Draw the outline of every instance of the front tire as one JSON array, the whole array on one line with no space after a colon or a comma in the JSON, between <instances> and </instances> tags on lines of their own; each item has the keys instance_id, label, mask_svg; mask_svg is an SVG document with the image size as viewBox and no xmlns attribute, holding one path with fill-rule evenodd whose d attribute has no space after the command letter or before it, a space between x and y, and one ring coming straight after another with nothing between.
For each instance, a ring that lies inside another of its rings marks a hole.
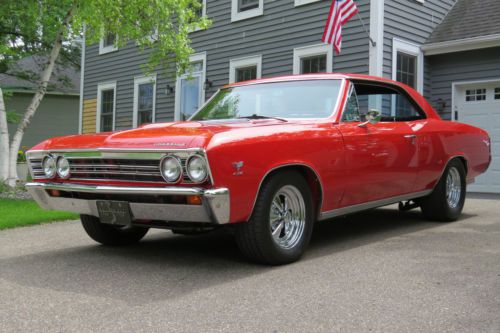
<instances>
[{"instance_id":1,"label":"front tire","mask_svg":"<svg viewBox=\"0 0 500 333\"><path fill-rule=\"evenodd\" d=\"M130 245L138 242L145 236L148 231L148 228L138 227L132 226L120 228L115 226L101 223L98 217L86 215L81 215L80 218L84 229L93 240L104 245L113 246L121 246Z\"/></svg>"},{"instance_id":2,"label":"front tire","mask_svg":"<svg viewBox=\"0 0 500 333\"><path fill-rule=\"evenodd\" d=\"M307 182L299 173L289 171L276 174L264 183L259 194L250 220L237 226L236 235L236 240L240 249L246 257L255 262L273 265L287 264L298 260L304 252L310 240L313 228L314 211L311 191Z\"/></svg>"},{"instance_id":3,"label":"front tire","mask_svg":"<svg viewBox=\"0 0 500 333\"><path fill-rule=\"evenodd\" d=\"M421 199L420 202L421 210L426 218L434 221L449 222L457 220L462 212L466 195L466 173L465 168L462 162L454 158L448 165L443 175L430 195Z\"/></svg>"}]
</instances>

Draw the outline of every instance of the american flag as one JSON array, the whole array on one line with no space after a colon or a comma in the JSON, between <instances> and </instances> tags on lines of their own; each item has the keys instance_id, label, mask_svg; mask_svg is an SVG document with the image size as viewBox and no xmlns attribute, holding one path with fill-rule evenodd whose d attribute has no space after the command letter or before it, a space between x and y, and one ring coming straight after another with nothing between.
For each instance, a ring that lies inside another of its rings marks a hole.
<instances>
[{"instance_id":1,"label":"american flag","mask_svg":"<svg viewBox=\"0 0 500 333\"><path fill-rule=\"evenodd\" d=\"M322 41L334 45L334 48L337 54L341 53L342 36L342 25L344 24L351 18L358 13L358 9L353 0L333 0L331 5L329 14L324 31L322 38Z\"/></svg>"}]
</instances>

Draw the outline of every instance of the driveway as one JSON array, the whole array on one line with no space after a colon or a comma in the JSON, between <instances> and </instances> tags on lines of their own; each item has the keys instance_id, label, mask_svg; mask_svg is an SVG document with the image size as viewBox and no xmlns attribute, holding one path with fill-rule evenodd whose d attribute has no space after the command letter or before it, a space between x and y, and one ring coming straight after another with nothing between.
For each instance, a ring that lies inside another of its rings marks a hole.
<instances>
[{"instance_id":1,"label":"driveway","mask_svg":"<svg viewBox=\"0 0 500 333\"><path fill-rule=\"evenodd\" d=\"M467 201L463 217L460 221L448 224L431 223L423 220L419 210L401 213L393 206L319 224L316 228L308 252L300 262L283 267L265 267L246 263L230 236L223 232L200 236L178 236L166 231L153 230L138 246L124 248L108 248L94 244L76 221L9 230L0 232L0 332L34 331L84 332L88 331L127 332L322 332L342 331L427 332L435 331L464 332L500 332L500 198L491 196L475 197Z\"/></svg>"}]
</instances>

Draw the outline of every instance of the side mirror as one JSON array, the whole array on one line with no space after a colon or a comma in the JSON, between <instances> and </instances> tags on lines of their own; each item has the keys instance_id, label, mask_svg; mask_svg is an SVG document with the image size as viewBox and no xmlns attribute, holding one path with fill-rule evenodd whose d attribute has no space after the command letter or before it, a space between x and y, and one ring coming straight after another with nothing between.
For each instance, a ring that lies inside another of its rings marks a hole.
<instances>
[{"instance_id":1,"label":"side mirror","mask_svg":"<svg viewBox=\"0 0 500 333\"><path fill-rule=\"evenodd\" d=\"M358 126L361 127L365 127L369 124L371 124L373 125L381 121L381 113L379 110L375 109L371 109L366 113L365 118L365 122L362 123Z\"/></svg>"}]
</instances>

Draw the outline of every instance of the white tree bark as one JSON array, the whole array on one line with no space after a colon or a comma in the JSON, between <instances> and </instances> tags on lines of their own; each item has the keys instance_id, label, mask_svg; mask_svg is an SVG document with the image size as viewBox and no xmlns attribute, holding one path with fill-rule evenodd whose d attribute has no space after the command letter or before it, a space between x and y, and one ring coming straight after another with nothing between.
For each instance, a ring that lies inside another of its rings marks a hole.
<instances>
[{"instance_id":1,"label":"white tree bark","mask_svg":"<svg viewBox=\"0 0 500 333\"><path fill-rule=\"evenodd\" d=\"M0 87L0 182L6 181L8 177L9 163L9 139L7 119L6 109L4 101L2 89Z\"/></svg>"},{"instance_id":2,"label":"white tree bark","mask_svg":"<svg viewBox=\"0 0 500 333\"><path fill-rule=\"evenodd\" d=\"M56 36L53 47L50 54L47 65L42 73L39 85L36 92L26 110L22 119L17 128L10 145L9 168L9 174L6 182L8 186L15 186L17 179L17 160L18 152L20 148L22 139L26 129L30 123L38 108L46 92L48 83L53 72L54 67L62 46L63 37L73 16L74 6L68 11Z\"/></svg>"}]
</instances>

